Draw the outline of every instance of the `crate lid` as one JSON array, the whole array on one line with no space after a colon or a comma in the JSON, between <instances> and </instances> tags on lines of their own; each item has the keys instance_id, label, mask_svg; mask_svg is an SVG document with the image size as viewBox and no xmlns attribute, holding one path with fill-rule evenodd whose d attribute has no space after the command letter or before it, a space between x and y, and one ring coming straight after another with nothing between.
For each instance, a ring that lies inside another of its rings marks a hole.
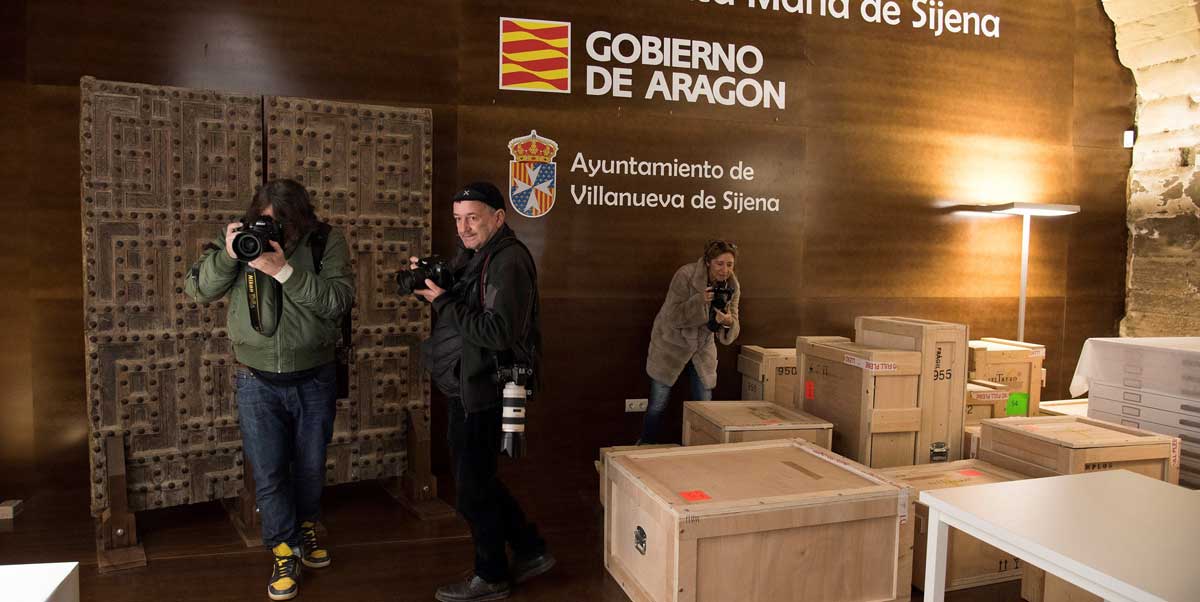
<instances>
[{"instance_id":1,"label":"crate lid","mask_svg":"<svg viewBox=\"0 0 1200 602\"><path fill-rule=\"evenodd\" d=\"M970 459L944 463L937 463L882 469L881 472L905 483L919 491L995 483L1023 479L1028 477L976 459Z\"/></svg>"},{"instance_id":2,"label":"crate lid","mask_svg":"<svg viewBox=\"0 0 1200 602\"><path fill-rule=\"evenodd\" d=\"M981 421L981 427L984 431L994 428L1016 433L1069 448L1087 448L1138 445L1153 445L1171 442L1170 437L1113 423L1075 416L1042 416L1038 417L1016 417L985 419Z\"/></svg>"},{"instance_id":3,"label":"crate lid","mask_svg":"<svg viewBox=\"0 0 1200 602\"><path fill-rule=\"evenodd\" d=\"M870 469L803 440L787 439L751 443L708 445L624 453L610 458L610 466L645 486L651 493L673 507L692 510L707 506L739 508L814 498L888 494L897 495L905 488Z\"/></svg>"},{"instance_id":4,"label":"crate lid","mask_svg":"<svg viewBox=\"0 0 1200 602\"><path fill-rule=\"evenodd\" d=\"M784 430L833 428L832 423L807 413L787 409L769 401L692 401L685 403L685 408L707 419L719 427L740 430Z\"/></svg>"},{"instance_id":5,"label":"crate lid","mask_svg":"<svg viewBox=\"0 0 1200 602\"><path fill-rule=\"evenodd\" d=\"M921 370L921 352L871 346L850 342L831 342L806 340L802 337L797 342L804 354L857 367L870 372L888 373L900 375L919 374Z\"/></svg>"},{"instance_id":6,"label":"crate lid","mask_svg":"<svg viewBox=\"0 0 1200 602\"><path fill-rule=\"evenodd\" d=\"M796 353L795 348L770 348L754 345L743 345L741 348L741 354L751 355L756 357L763 356L771 356L794 357Z\"/></svg>"}]
</instances>

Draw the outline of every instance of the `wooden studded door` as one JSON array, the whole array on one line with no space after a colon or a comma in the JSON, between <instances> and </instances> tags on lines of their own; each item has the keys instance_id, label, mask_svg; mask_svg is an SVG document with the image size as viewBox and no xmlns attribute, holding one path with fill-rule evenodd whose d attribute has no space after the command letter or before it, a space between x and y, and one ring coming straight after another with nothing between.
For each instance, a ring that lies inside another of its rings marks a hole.
<instances>
[{"instance_id":1,"label":"wooden studded door","mask_svg":"<svg viewBox=\"0 0 1200 602\"><path fill-rule=\"evenodd\" d=\"M344 231L350 244L359 289L353 316L354 357L349 399L339 399L336 431L329 455L329 484L401 476L406 468L406 413L427 417L429 390L414 346L428 332L429 310L395 295L394 274L409 254L422 255L430 249L431 112L270 97L266 110L261 96L82 79L81 86L81 158L86 360L93 514L99 518L109 507L110 480L124 480L128 509L135 511L234 497L241 493L244 471L232 378L234 361L225 325L226 301L199 305L182 293L184 273L227 222L239 220L257 185L267 178L292 177L308 186L319 216ZM123 466L109 466L115 440L121 443Z\"/></svg>"}]
</instances>

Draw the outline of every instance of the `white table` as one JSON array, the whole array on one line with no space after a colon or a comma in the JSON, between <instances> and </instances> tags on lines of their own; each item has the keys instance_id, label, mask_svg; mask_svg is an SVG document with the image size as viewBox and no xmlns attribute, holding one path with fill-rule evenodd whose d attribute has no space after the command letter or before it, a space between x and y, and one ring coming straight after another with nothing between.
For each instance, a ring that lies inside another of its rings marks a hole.
<instances>
[{"instance_id":1,"label":"white table","mask_svg":"<svg viewBox=\"0 0 1200 602\"><path fill-rule=\"evenodd\" d=\"M948 527L955 528L1112 602L1194 602L1200 599L1200 575L1195 554L1200 537L1200 497L1190 490L1123 470L1117 470L920 492L919 500L929 507L925 591L925 602L944 602Z\"/></svg>"},{"instance_id":2,"label":"white table","mask_svg":"<svg viewBox=\"0 0 1200 602\"><path fill-rule=\"evenodd\" d=\"M74 562L57 563L10 565L0 565L0 598L8 602L80 602L79 579L79 562Z\"/></svg>"}]
</instances>

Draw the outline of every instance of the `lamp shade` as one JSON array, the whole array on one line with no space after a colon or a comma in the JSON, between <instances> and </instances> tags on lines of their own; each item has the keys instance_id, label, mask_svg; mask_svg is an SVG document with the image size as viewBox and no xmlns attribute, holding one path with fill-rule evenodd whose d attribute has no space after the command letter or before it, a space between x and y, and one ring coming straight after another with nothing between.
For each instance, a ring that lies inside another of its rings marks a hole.
<instances>
[{"instance_id":1,"label":"lamp shade","mask_svg":"<svg viewBox=\"0 0 1200 602\"><path fill-rule=\"evenodd\" d=\"M1015 202L999 205L989 206L988 211L995 213L1036 216L1061 216L1075 214L1080 212L1080 207L1076 205L1056 204L1046 204L1023 202Z\"/></svg>"}]
</instances>

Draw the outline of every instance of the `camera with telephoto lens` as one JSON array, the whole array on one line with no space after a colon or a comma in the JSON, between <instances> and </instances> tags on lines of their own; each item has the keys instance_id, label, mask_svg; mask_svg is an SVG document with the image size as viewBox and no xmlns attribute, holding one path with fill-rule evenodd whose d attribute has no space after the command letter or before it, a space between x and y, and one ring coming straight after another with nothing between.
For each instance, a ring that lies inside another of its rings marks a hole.
<instances>
[{"instance_id":1,"label":"camera with telephoto lens","mask_svg":"<svg viewBox=\"0 0 1200 602\"><path fill-rule=\"evenodd\" d=\"M502 396L502 420L501 427L502 433L501 452L514 459L522 458L525 453L525 424L526 402L530 392L525 387L532 381L533 369L523 364L515 364L510 367L498 367L492 378L495 383L504 385Z\"/></svg>"},{"instance_id":2,"label":"camera with telephoto lens","mask_svg":"<svg viewBox=\"0 0 1200 602\"><path fill-rule=\"evenodd\" d=\"M716 312L720 311L724 312L733 296L734 292L734 288L732 284L726 281L714 283L712 287L713 298L710 303L709 319L707 325L708 329L714 333L719 331L722 327L716 319Z\"/></svg>"},{"instance_id":3,"label":"camera with telephoto lens","mask_svg":"<svg viewBox=\"0 0 1200 602\"><path fill-rule=\"evenodd\" d=\"M251 222L243 218L241 227L237 230L232 242L233 251L237 259L244 262L251 262L263 254L273 250L270 241L274 241L282 245L283 237L282 226L269 216L260 216Z\"/></svg>"},{"instance_id":4,"label":"camera with telephoto lens","mask_svg":"<svg viewBox=\"0 0 1200 602\"><path fill-rule=\"evenodd\" d=\"M430 280L443 289L449 289L454 284L453 274L447 262L437 255L418 259L416 268L399 272L396 277L399 295L411 295L414 291L426 289L425 280Z\"/></svg>"}]
</instances>

